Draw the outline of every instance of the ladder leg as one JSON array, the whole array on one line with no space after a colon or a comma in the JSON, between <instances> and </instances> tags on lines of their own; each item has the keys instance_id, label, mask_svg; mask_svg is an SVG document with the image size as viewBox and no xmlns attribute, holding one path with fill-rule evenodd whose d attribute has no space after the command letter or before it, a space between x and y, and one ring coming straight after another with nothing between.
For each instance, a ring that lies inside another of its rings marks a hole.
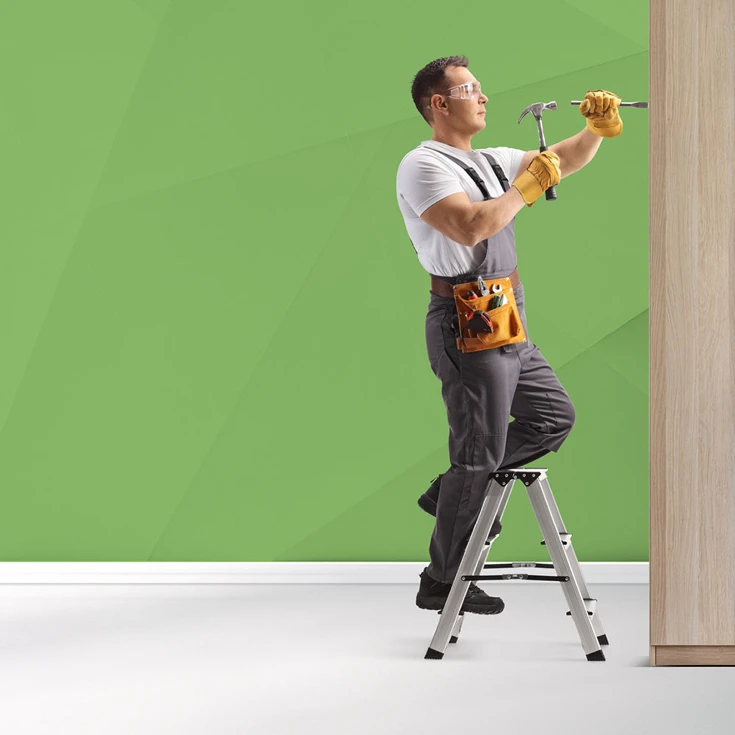
<instances>
[{"instance_id":1,"label":"ladder leg","mask_svg":"<svg viewBox=\"0 0 735 735\"><path fill-rule=\"evenodd\" d=\"M606 660L589 616L577 578L573 573L566 550L571 547L571 540L565 547L559 534L564 530L557 527L557 517L560 521L560 515L555 518L538 477L526 487L529 498L543 535L548 552L558 575L568 577L568 581L560 582L579 635L583 648L588 660ZM545 471L540 475L545 477Z\"/></svg>"},{"instance_id":2,"label":"ladder leg","mask_svg":"<svg viewBox=\"0 0 735 735\"><path fill-rule=\"evenodd\" d=\"M451 635L449 644L456 643L464 620L464 613L460 612Z\"/></svg>"},{"instance_id":3,"label":"ladder leg","mask_svg":"<svg viewBox=\"0 0 735 735\"><path fill-rule=\"evenodd\" d=\"M487 559L487 555L496 536L494 536L486 541L485 553L481 553L472 576L477 576L481 574ZM506 487L502 489L502 493L499 508L496 517L501 520L504 511L508 501L513 482L512 480ZM460 612L458 619L451 636L450 643L456 643L461 629L464 617L464 613Z\"/></svg>"},{"instance_id":4,"label":"ladder leg","mask_svg":"<svg viewBox=\"0 0 735 735\"><path fill-rule=\"evenodd\" d=\"M510 494L510 489L502 486L491 477L488 489L485 494L481 508L445 604L440 614L440 619L425 658L430 659L439 659L443 657L457 623L461 608L471 581L462 581L461 576L466 575L472 576L478 568L484 565L491 544L486 544L490 529L499 509L506 491Z\"/></svg>"},{"instance_id":5,"label":"ladder leg","mask_svg":"<svg viewBox=\"0 0 735 735\"><path fill-rule=\"evenodd\" d=\"M567 529L564 525L559 509L552 492L547 478L544 473L539 479L542 491L558 529L560 533L566 533ZM573 576L575 576L582 595L585 600L592 599L586 584L575 550L570 542L567 548L567 556ZM591 616L593 627L596 635L601 645L608 645L609 642L604 630L598 611L598 606L595 606L594 612Z\"/></svg>"},{"instance_id":6,"label":"ladder leg","mask_svg":"<svg viewBox=\"0 0 735 735\"><path fill-rule=\"evenodd\" d=\"M501 520L507 505L509 498L511 490L515 481L515 478L512 478L505 487L502 495L501 496L501 501L497 513L497 518Z\"/></svg>"}]
</instances>

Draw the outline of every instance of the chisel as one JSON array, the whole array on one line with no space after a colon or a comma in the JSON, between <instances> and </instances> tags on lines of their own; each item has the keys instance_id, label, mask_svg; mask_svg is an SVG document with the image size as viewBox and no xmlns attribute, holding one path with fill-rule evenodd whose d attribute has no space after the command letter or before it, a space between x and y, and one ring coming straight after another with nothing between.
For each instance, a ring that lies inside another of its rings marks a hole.
<instances>
[{"instance_id":1,"label":"chisel","mask_svg":"<svg viewBox=\"0 0 735 735\"><path fill-rule=\"evenodd\" d=\"M622 102L617 106L622 107L648 108L648 102ZM571 105L577 106L581 105L582 101L571 101Z\"/></svg>"}]
</instances>

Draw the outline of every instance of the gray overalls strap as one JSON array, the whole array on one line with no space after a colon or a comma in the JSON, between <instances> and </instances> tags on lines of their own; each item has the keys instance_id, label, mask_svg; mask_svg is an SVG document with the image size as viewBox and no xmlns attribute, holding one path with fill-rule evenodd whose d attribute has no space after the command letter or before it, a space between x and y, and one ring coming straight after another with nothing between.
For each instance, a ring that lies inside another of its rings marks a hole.
<instances>
[{"instance_id":1,"label":"gray overalls strap","mask_svg":"<svg viewBox=\"0 0 735 735\"><path fill-rule=\"evenodd\" d=\"M470 273L462 274L458 276L434 276L454 285L467 281L478 275L492 277L499 277L511 275L517 264L514 230L515 216L504 228L494 235L475 245L474 248L485 248L485 254L482 262ZM457 163L473 180L481 191L484 200L494 199L490 195L483 180L473 168L459 159L445 152L433 149ZM509 190L510 184L502 169L492 156L484 151L480 151L488 161L500 183L504 192Z\"/></svg>"}]
</instances>

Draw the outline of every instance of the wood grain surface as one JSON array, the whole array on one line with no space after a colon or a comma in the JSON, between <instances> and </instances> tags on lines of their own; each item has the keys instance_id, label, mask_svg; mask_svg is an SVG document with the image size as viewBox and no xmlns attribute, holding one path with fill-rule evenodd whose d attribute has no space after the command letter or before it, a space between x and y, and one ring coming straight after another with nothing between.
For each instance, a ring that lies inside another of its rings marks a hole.
<instances>
[{"instance_id":1,"label":"wood grain surface","mask_svg":"<svg viewBox=\"0 0 735 735\"><path fill-rule=\"evenodd\" d=\"M735 665L735 646L653 646L656 665L686 666L691 665L713 666L722 665L730 666Z\"/></svg>"},{"instance_id":2,"label":"wood grain surface","mask_svg":"<svg viewBox=\"0 0 735 735\"><path fill-rule=\"evenodd\" d=\"M735 214L735 2L731 0L650 0L649 212L650 268L650 636L652 666L676 662L698 664L696 647L701 647L702 660L732 664L735 641Z\"/></svg>"}]
</instances>

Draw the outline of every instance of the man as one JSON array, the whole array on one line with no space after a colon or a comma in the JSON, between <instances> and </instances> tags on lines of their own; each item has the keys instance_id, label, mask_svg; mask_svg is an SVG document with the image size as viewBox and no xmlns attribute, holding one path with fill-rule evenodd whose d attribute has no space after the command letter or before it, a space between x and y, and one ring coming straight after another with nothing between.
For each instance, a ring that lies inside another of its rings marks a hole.
<instances>
[{"instance_id":1,"label":"man","mask_svg":"<svg viewBox=\"0 0 735 735\"><path fill-rule=\"evenodd\" d=\"M421 574L416 604L423 609L442 610L479 513L492 472L509 467L519 467L559 449L574 425L575 413L571 400L528 333L522 285L518 276L514 231L514 217L525 206L530 207L550 187L584 167L595 156L603 137L616 137L622 130L617 96L603 90L588 92L579 108L586 119L586 127L579 134L555 144L545 153L503 147L474 150L470 140L486 127L485 106L488 101L463 55L437 59L420 70L412 82L412 97L417 108L433 131L432 138L406 154L397 171L397 201L421 265L431 274L430 300L425 326L427 350L431 369L440 381L448 418L450 466L419 499L420 507L437 518L430 544L430 563ZM463 354L455 342L460 335L452 285L476 280L479 274L486 280L509 276L527 337L525 342ZM471 583L462 611L496 615L504 609L503 600L488 595ZM490 535L501 532L500 520L496 517Z\"/></svg>"}]
</instances>

